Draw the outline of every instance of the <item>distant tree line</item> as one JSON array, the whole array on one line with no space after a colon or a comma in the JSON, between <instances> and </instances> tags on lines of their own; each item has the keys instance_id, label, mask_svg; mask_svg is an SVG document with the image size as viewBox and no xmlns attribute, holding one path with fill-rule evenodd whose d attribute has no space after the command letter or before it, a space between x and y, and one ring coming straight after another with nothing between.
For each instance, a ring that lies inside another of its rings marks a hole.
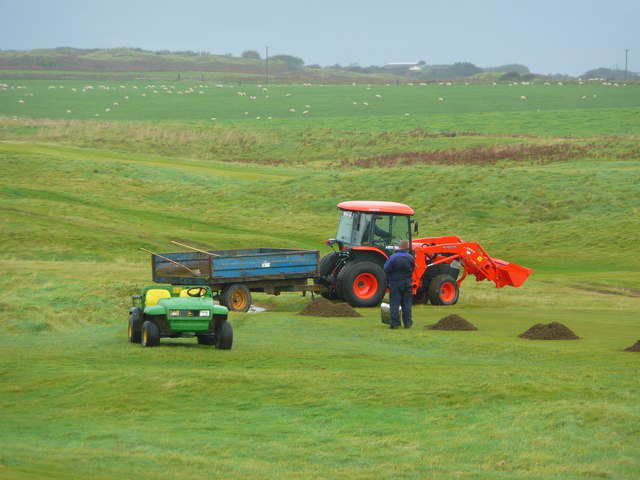
<instances>
[{"instance_id":1,"label":"distant tree line","mask_svg":"<svg viewBox=\"0 0 640 480\"><path fill-rule=\"evenodd\" d=\"M232 54L216 55L205 51L197 52L191 50L175 51L164 50L150 51L139 48L120 47L108 49L79 49L71 47L60 47L53 49L41 49L26 51L0 50L0 69L29 69L105 71L151 71L178 70L248 73L260 74L266 71L266 61L257 50L244 50L238 58ZM301 57L285 54L268 56L270 73L292 75L319 75L314 70L332 70L360 74L364 76L389 74L415 81L435 81L481 77L507 81L528 81L544 76L532 74L526 66L519 64L509 64L483 69L469 62L458 62L448 65L429 65L423 60L413 64L391 64L384 66L371 65L366 68L355 63L344 66L337 63L323 67L317 64L307 65ZM582 78L591 78L640 80L639 74L618 69L598 68L585 73ZM556 74L545 77L556 79L571 79L569 75ZM336 74L329 72L332 77Z\"/></svg>"}]
</instances>

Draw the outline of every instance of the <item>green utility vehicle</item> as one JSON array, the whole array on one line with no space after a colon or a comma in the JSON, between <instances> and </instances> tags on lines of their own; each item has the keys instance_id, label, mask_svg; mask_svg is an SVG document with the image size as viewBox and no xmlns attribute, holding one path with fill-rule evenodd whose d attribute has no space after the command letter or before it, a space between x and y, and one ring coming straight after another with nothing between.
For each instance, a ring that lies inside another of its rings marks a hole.
<instances>
[{"instance_id":1,"label":"green utility vehicle","mask_svg":"<svg viewBox=\"0 0 640 480\"><path fill-rule=\"evenodd\" d=\"M153 285L144 288L141 295L132 296L132 307L129 315L128 338L131 343L139 343L144 347L158 346L161 338L196 337L199 344L212 345L219 349L232 349L233 333L232 325L227 321L228 308L214 303L210 287L201 286Z\"/></svg>"}]
</instances>

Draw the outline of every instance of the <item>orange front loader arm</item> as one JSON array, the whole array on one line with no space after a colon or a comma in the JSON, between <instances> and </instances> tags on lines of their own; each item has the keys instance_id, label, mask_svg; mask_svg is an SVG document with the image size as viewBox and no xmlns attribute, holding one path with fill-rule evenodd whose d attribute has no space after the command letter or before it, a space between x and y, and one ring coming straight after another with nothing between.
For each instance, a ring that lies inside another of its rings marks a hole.
<instances>
[{"instance_id":1,"label":"orange front loader arm","mask_svg":"<svg viewBox=\"0 0 640 480\"><path fill-rule=\"evenodd\" d=\"M529 268L495 258L490 257L481 245L475 242L465 242L454 236L414 240L413 247L415 254L414 289L419 288L423 274L430 267L443 263L458 261L464 266L464 273L457 283L460 284L468 274L474 275L477 281L490 280L496 284L496 288L500 288L506 285L517 287L521 286L533 270Z\"/></svg>"}]
</instances>

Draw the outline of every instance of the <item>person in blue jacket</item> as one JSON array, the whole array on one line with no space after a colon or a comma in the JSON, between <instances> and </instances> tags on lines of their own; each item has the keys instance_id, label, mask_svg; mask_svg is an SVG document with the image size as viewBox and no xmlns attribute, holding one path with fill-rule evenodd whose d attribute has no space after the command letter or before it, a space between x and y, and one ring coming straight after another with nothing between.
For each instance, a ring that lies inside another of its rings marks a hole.
<instances>
[{"instance_id":1,"label":"person in blue jacket","mask_svg":"<svg viewBox=\"0 0 640 480\"><path fill-rule=\"evenodd\" d=\"M400 306L402 310L402 321L405 328L411 328L412 324L412 305L413 301L412 286L412 277L415 265L413 256L409 253L410 245L408 240L402 240L399 244L399 251L390 256L383 266L388 278L390 294L389 296L390 310L390 329L397 329L400 325Z\"/></svg>"}]
</instances>

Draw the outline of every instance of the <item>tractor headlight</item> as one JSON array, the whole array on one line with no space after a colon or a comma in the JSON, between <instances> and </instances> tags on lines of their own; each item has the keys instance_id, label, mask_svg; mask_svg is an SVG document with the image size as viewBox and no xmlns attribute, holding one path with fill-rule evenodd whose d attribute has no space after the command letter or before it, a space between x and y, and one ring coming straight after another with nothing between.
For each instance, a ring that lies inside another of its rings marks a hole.
<instances>
[{"instance_id":1,"label":"tractor headlight","mask_svg":"<svg viewBox=\"0 0 640 480\"><path fill-rule=\"evenodd\" d=\"M169 316L172 317L179 317L180 315L180 310L169 310Z\"/></svg>"},{"instance_id":2,"label":"tractor headlight","mask_svg":"<svg viewBox=\"0 0 640 480\"><path fill-rule=\"evenodd\" d=\"M199 315L201 317L206 317L210 316L210 310L200 310Z\"/></svg>"}]
</instances>

